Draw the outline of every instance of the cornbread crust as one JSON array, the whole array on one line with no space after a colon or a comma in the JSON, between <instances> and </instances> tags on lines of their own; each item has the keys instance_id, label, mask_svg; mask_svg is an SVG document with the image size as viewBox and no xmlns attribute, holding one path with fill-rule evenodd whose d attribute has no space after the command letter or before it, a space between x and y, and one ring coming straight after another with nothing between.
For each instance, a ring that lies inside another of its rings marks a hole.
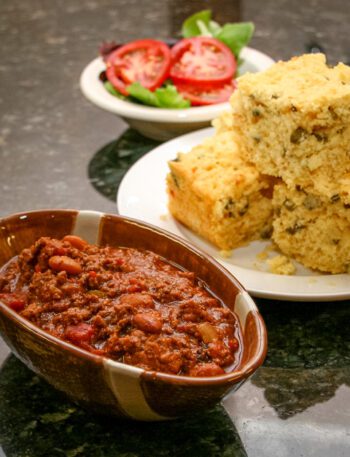
<instances>
[{"instance_id":1,"label":"cornbread crust","mask_svg":"<svg viewBox=\"0 0 350 457\"><path fill-rule=\"evenodd\" d=\"M217 121L217 132L213 137L209 138L186 154L180 153L174 161L169 162L170 172L167 177L167 186L169 201L169 210L174 217L198 234L210 241L221 250L229 250L253 240L270 234L271 230L272 203L271 202L273 182L270 177L260 175L254 165L247 163L245 157L245 151L241 149L235 132L222 119Z\"/></svg>"},{"instance_id":2,"label":"cornbread crust","mask_svg":"<svg viewBox=\"0 0 350 457\"><path fill-rule=\"evenodd\" d=\"M324 54L309 54L293 58L287 62L278 62L264 72L244 75L238 79L238 88L231 98L233 121L248 152L248 157L262 173L280 177L291 187L298 185L305 188L311 186L320 194L331 197L337 193L345 203L350 203L350 67L341 63L333 68L326 66Z\"/></svg>"},{"instance_id":3,"label":"cornbread crust","mask_svg":"<svg viewBox=\"0 0 350 457\"><path fill-rule=\"evenodd\" d=\"M272 238L283 254L299 261L304 265L312 269L330 273L348 273L350 265L350 206L343 203L338 196L332 199L298 188L290 189L283 183L275 186L274 190L273 203L275 211L275 216L273 224L273 234Z\"/></svg>"}]
</instances>

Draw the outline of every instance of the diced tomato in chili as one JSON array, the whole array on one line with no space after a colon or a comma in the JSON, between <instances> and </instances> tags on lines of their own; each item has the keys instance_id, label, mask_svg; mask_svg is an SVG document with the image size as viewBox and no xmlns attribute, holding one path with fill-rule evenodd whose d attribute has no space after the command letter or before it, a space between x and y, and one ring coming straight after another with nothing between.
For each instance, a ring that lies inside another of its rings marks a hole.
<instances>
[{"instance_id":1,"label":"diced tomato in chili","mask_svg":"<svg viewBox=\"0 0 350 457\"><path fill-rule=\"evenodd\" d=\"M229 340L228 345L232 352L233 351L237 351L239 347L239 343L237 339L236 338L232 338L234 339Z\"/></svg>"},{"instance_id":2,"label":"diced tomato in chili","mask_svg":"<svg viewBox=\"0 0 350 457\"><path fill-rule=\"evenodd\" d=\"M67 249L63 247L56 247L54 250L54 255L63 256L67 254Z\"/></svg>"},{"instance_id":3,"label":"diced tomato in chili","mask_svg":"<svg viewBox=\"0 0 350 457\"><path fill-rule=\"evenodd\" d=\"M15 311L18 312L22 311L25 307L27 302L26 295L21 293L1 293L0 296L0 301L2 301L8 306Z\"/></svg>"},{"instance_id":4,"label":"diced tomato in chili","mask_svg":"<svg viewBox=\"0 0 350 457\"><path fill-rule=\"evenodd\" d=\"M93 327L89 324L85 323L80 323L76 325L67 326L65 333L66 338L70 340L72 342L78 345L82 343L90 343L94 335L94 331Z\"/></svg>"}]
</instances>

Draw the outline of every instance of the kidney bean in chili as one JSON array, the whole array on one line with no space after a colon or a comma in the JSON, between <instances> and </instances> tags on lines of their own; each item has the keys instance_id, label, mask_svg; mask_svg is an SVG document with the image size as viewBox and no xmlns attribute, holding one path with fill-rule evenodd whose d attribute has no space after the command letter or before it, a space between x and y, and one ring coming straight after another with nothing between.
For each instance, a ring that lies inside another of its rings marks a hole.
<instances>
[{"instance_id":1,"label":"kidney bean in chili","mask_svg":"<svg viewBox=\"0 0 350 457\"><path fill-rule=\"evenodd\" d=\"M128 248L99 247L88 243L78 237L69 235L61 240L42 237L31 247L22 251L19 256L11 260L0 270L0 299L22 316L49 333L93 353L142 368L166 373L193 376L213 376L225 373L224 368L238 364L240 353L240 330L237 318L228 308L224 306L192 272L184 271L152 252Z\"/></svg>"}]
</instances>

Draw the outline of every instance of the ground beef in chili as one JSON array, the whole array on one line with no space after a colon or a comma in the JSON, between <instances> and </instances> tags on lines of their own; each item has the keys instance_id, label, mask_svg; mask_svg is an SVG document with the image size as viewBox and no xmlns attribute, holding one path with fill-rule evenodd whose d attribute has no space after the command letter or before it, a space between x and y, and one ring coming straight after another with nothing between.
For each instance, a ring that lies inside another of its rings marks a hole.
<instances>
[{"instance_id":1,"label":"ground beef in chili","mask_svg":"<svg viewBox=\"0 0 350 457\"><path fill-rule=\"evenodd\" d=\"M239 355L239 325L234 314L217 299L193 273L184 271L152 252L128 248L99 247L88 243L78 237L70 235L60 240L42 237L31 248L23 250L19 256L11 260L0 272L0 299L22 316L51 334L93 353L149 370L192 376L211 376L224 373L224 368L237 363Z\"/></svg>"}]
</instances>

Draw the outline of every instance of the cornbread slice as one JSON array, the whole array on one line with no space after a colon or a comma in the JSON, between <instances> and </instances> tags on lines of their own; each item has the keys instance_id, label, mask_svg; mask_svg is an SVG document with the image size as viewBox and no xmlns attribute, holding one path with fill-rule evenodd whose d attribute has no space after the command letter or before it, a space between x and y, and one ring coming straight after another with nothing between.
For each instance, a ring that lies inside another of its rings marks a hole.
<instances>
[{"instance_id":1,"label":"cornbread slice","mask_svg":"<svg viewBox=\"0 0 350 457\"><path fill-rule=\"evenodd\" d=\"M343 203L337 194L330 199L327 197L318 195L314 192L306 191L298 187L290 190L284 183L276 185L274 189L273 202L275 213L272 238L283 254L296 259L306 266L313 269L331 273L344 273L349 272L350 262L350 205Z\"/></svg>"},{"instance_id":2,"label":"cornbread slice","mask_svg":"<svg viewBox=\"0 0 350 457\"><path fill-rule=\"evenodd\" d=\"M346 203L350 203L350 67L341 63L332 68L327 67L324 54L307 54L302 56L293 58L287 62L278 62L264 72L244 75L238 79L238 87L231 99L234 122L241 135L247 149L249 158L261 172L280 177L291 187L298 184L302 187L313 186L317 192L330 198L337 193Z\"/></svg>"},{"instance_id":3,"label":"cornbread slice","mask_svg":"<svg viewBox=\"0 0 350 457\"><path fill-rule=\"evenodd\" d=\"M195 232L211 242L222 250L230 250L251 240L261 237L266 237L271 233L272 215L273 210L271 200L274 181L269 177L259 174L254 165L247 163L245 157L245 151L241 150L234 131L222 126L215 135L194 148L188 154L180 153L177 158L169 163L170 171L167 177L167 185L169 200L169 209L172 215Z\"/></svg>"}]
</instances>

